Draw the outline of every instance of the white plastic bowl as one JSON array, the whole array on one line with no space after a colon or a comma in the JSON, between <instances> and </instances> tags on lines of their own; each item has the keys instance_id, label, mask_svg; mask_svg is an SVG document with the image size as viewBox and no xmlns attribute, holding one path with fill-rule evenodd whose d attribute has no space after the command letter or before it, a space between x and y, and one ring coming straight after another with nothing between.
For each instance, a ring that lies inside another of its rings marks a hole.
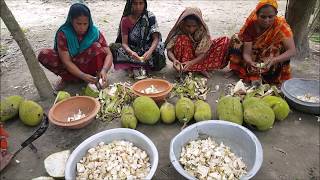
<instances>
[{"instance_id":1,"label":"white plastic bowl","mask_svg":"<svg viewBox=\"0 0 320 180\"><path fill-rule=\"evenodd\" d=\"M186 128L177 135L171 140L170 149L170 158L171 162L176 170L183 176L188 179L196 179L196 178L188 174L183 168L179 161L182 148L185 144L192 140L206 138L211 137L218 143L223 142L225 145L230 147L232 152L234 152L237 156L242 158L247 167L247 174L240 178L245 180L251 178L257 173L261 166L263 161L263 152L262 147L258 139L251 131L244 127L237 124L225 121L215 120L205 121L196 123Z\"/></svg>"},{"instance_id":2,"label":"white plastic bowl","mask_svg":"<svg viewBox=\"0 0 320 180\"><path fill-rule=\"evenodd\" d=\"M76 176L76 163L78 163L87 152L91 148L97 146L101 142L105 142L105 144L111 143L114 140L124 140L132 142L133 144L141 149L146 151L150 159L151 169L149 173L145 179L151 179L156 171L159 159L158 155L158 151L153 143L148 137L141 133L135 130L124 128L117 128L113 129L107 130L96 134L88 138L84 141L74 150L70 156L67 161L65 172L65 180L74 180Z\"/></svg>"}]
</instances>

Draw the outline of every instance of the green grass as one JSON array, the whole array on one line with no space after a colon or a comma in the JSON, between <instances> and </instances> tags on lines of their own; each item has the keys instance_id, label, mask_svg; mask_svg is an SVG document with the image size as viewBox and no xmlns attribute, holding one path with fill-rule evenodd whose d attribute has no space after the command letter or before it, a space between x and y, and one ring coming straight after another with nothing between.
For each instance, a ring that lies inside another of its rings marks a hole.
<instances>
[{"instance_id":1,"label":"green grass","mask_svg":"<svg viewBox=\"0 0 320 180\"><path fill-rule=\"evenodd\" d=\"M319 43L320 43L320 33L316 33L314 34L309 38L312 42Z\"/></svg>"}]
</instances>

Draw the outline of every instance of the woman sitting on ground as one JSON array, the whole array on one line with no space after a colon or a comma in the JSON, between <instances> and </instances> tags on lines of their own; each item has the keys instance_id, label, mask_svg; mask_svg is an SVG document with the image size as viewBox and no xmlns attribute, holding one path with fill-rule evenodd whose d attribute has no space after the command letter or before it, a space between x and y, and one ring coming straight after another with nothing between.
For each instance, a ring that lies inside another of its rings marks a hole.
<instances>
[{"instance_id":1,"label":"woman sitting on ground","mask_svg":"<svg viewBox=\"0 0 320 180\"><path fill-rule=\"evenodd\" d=\"M264 83L281 84L283 81L291 78L290 62L290 58L294 56L296 52L292 32L289 26L283 17L277 17L277 11L278 6L276 0L260 0L254 11L250 15L247 19L244 26L240 30L239 34L235 34L232 38L231 42L230 55L228 59L230 60L230 69L246 82L254 81L258 81L262 80Z\"/></svg>"},{"instance_id":2,"label":"woman sitting on ground","mask_svg":"<svg viewBox=\"0 0 320 180\"><path fill-rule=\"evenodd\" d=\"M173 62L173 66L177 71L182 72L201 72L204 76L209 77L208 71L224 68L227 64L225 56L228 49L229 42L229 38L225 37L222 37L212 40L207 26L203 20L200 8L190 7L185 9L182 13L174 26L170 32L165 42L167 53L168 58Z\"/></svg>"},{"instance_id":3,"label":"woman sitting on ground","mask_svg":"<svg viewBox=\"0 0 320 180\"><path fill-rule=\"evenodd\" d=\"M120 26L118 32L118 36L115 43L110 46L113 54L114 66L116 70L120 69L128 71L129 75L132 75L132 71L135 78L140 79L145 77L146 70L160 70L166 65L164 51L163 43L161 43L161 35L159 31L157 22L155 17L153 13L147 10L147 0L127 0L123 14L121 19Z\"/></svg>"},{"instance_id":4,"label":"woman sitting on ground","mask_svg":"<svg viewBox=\"0 0 320 180\"><path fill-rule=\"evenodd\" d=\"M40 51L38 59L42 65L57 75L61 77L60 81L54 86L55 90L63 89L66 82L77 82L82 80L88 83L95 83L101 78L105 83L107 79L107 73L112 65L112 55L110 50L104 37L94 24L93 24L89 8L83 4L79 3L71 5L66 22L60 27L56 33L55 38L54 49L44 49Z\"/></svg>"}]
</instances>

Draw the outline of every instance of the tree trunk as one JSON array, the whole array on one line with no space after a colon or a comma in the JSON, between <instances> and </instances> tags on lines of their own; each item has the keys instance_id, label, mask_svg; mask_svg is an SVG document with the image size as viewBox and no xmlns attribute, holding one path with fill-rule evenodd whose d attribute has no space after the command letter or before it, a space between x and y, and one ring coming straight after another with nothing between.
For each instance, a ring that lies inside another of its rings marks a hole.
<instances>
[{"instance_id":1,"label":"tree trunk","mask_svg":"<svg viewBox=\"0 0 320 180\"><path fill-rule=\"evenodd\" d=\"M316 0L309 0L305 1L299 0L289 0L288 9L286 10L288 10L286 15L287 21L290 25L294 34L294 39L296 47L298 51L298 56L301 57L305 57L309 56L310 48L309 50L308 29L309 21L312 14L315 8L316 2Z\"/></svg>"},{"instance_id":2,"label":"tree trunk","mask_svg":"<svg viewBox=\"0 0 320 180\"><path fill-rule=\"evenodd\" d=\"M38 61L34 52L29 42L26 38L15 18L8 7L7 6L4 0L0 0L1 10L1 17L6 26L15 40L19 46L26 61L29 69L31 73L33 80L33 82L38 92L40 97L45 99L54 97L53 96L53 90L51 86L49 81L46 76Z\"/></svg>"}]
</instances>

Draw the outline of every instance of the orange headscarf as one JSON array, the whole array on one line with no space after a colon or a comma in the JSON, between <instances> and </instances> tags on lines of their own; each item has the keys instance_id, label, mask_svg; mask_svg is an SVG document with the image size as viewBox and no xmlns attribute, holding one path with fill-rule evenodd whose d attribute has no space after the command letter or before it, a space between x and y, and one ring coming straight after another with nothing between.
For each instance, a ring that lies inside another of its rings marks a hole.
<instances>
[{"instance_id":1,"label":"orange headscarf","mask_svg":"<svg viewBox=\"0 0 320 180\"><path fill-rule=\"evenodd\" d=\"M255 48L262 48L268 46L272 44L277 44L281 42L284 38L288 38L293 36L292 31L290 27L287 23L285 19L282 17L276 16L273 25L257 38L256 42L254 42L254 46L258 46ZM257 11L266 5L270 5L274 7L276 9L278 9L278 5L277 0L260 0L256 7L251 13L247 19L244 25L240 30L239 35L239 37L242 41L242 35L245 31L248 26L257 21Z\"/></svg>"}]
</instances>

